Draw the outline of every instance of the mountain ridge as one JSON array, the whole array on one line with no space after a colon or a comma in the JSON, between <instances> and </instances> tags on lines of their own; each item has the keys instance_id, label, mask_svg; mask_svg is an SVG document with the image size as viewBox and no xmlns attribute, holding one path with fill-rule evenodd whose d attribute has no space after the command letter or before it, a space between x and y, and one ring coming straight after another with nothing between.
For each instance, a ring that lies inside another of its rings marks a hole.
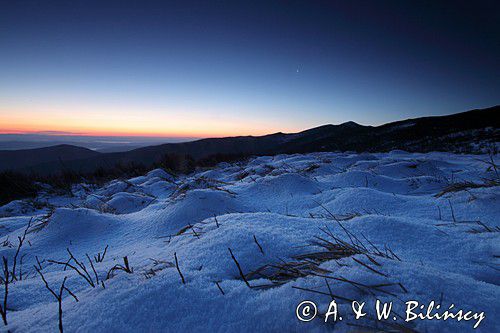
<instances>
[{"instance_id":1,"label":"mountain ridge","mask_svg":"<svg viewBox=\"0 0 500 333\"><path fill-rule=\"evenodd\" d=\"M259 136L239 136L216 138L206 138L188 142L159 144L138 148L123 152L103 153L72 145L58 145L49 147L20 150L0 150L0 171L11 170L27 173L53 174L66 171L91 172L99 168L108 169L120 164L128 164L132 163L150 166L162 160L168 155L190 155L195 161L215 155L272 155L286 153L305 153L319 151L337 151L382 152L397 149L425 152L436 150L460 152L474 152L469 150L475 144L500 142L500 105L484 109L477 109L444 116L431 116L401 120L377 126L362 125L351 121L340 124L327 124L295 133L284 133L280 132Z\"/></svg>"}]
</instances>

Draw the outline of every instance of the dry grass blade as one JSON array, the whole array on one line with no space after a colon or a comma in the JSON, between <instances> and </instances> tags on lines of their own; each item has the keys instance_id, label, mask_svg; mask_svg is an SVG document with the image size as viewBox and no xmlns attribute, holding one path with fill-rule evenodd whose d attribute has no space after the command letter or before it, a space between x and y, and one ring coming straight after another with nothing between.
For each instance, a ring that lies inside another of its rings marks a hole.
<instances>
[{"instance_id":1,"label":"dry grass blade","mask_svg":"<svg viewBox=\"0 0 500 333\"><path fill-rule=\"evenodd\" d=\"M436 198L442 197L444 195L450 193L458 192L463 191L470 189L481 188L487 188L491 187L498 186L500 185L500 182L499 182L495 180L487 180L483 183L477 183L466 181L453 183L447 186L440 192L435 195Z\"/></svg>"},{"instance_id":2,"label":"dry grass blade","mask_svg":"<svg viewBox=\"0 0 500 333\"><path fill-rule=\"evenodd\" d=\"M59 333L63 333L63 326L62 317L63 313L62 306L62 302L63 292L65 291L74 298L77 303L79 301L75 294L68 289L65 285L67 278L68 277L64 277L63 281L59 289L59 292L57 293L50 287L42 272L37 268L39 267L35 266L34 267L36 271L40 276L45 285L46 289L52 294L57 301L58 303L58 321Z\"/></svg>"},{"instance_id":3,"label":"dry grass blade","mask_svg":"<svg viewBox=\"0 0 500 333\"><path fill-rule=\"evenodd\" d=\"M226 295L225 294L218 281L215 281L215 283L218 288L222 294L222 295Z\"/></svg>"},{"instance_id":4,"label":"dry grass blade","mask_svg":"<svg viewBox=\"0 0 500 333\"><path fill-rule=\"evenodd\" d=\"M372 290L389 295L395 297L398 295L382 289L376 285L368 285L347 279L343 277L336 277L328 275L320 274L312 274L319 277L320 277L337 281L347 283L361 290L362 290L366 291L373 295L374 294ZM397 284L399 283L390 283L392 284L387 284L387 286L399 285Z\"/></svg>"},{"instance_id":5,"label":"dry grass blade","mask_svg":"<svg viewBox=\"0 0 500 333\"><path fill-rule=\"evenodd\" d=\"M178 259L176 253L174 253L174 256L176 268L181 278L182 283L184 284L186 283L183 275L179 267Z\"/></svg>"},{"instance_id":6,"label":"dry grass blade","mask_svg":"<svg viewBox=\"0 0 500 333\"><path fill-rule=\"evenodd\" d=\"M387 275L383 273L376 270L368 265L357 259L353 257L352 259L356 262L370 270L375 273L385 277L389 277Z\"/></svg>"},{"instance_id":7,"label":"dry grass blade","mask_svg":"<svg viewBox=\"0 0 500 333\"><path fill-rule=\"evenodd\" d=\"M95 256L94 257L96 263L99 263L103 261L106 254L107 250L109 246L110 245L106 245L106 246L102 254L100 253L102 252L97 252L99 253Z\"/></svg>"},{"instance_id":8,"label":"dry grass blade","mask_svg":"<svg viewBox=\"0 0 500 333\"><path fill-rule=\"evenodd\" d=\"M2 269L3 276L1 279L4 285L4 290L3 305L0 305L0 313L5 326L6 324L7 326L7 306L8 294L9 290L10 274L8 266L8 260L6 257L2 257L3 265L3 271Z\"/></svg>"},{"instance_id":9,"label":"dry grass blade","mask_svg":"<svg viewBox=\"0 0 500 333\"><path fill-rule=\"evenodd\" d=\"M318 266L322 263L333 260L342 267L338 260L360 254L365 255L372 264L381 267L381 263L374 258L378 257L401 260L397 255L385 246L385 254L371 242L364 237L375 251L371 253L368 249L358 238L346 229L342 228L348 237L351 243L342 240L335 236L328 226L324 228L319 228L326 237L315 236L311 242L307 245L323 249L320 251L308 252L296 255L292 257L293 261L286 262L282 261L277 264L267 264L247 274L246 277L248 280L263 278L272 282L267 285L261 285L260 288L267 288L281 285L286 282L311 275L329 277L325 275L332 272ZM387 277L387 275L379 271L355 258L353 258L354 261L381 276ZM373 293L370 289L376 288L365 287L368 292ZM351 282L347 280L340 280L347 283ZM388 293L382 289L377 291ZM358 288L360 287L354 284Z\"/></svg>"},{"instance_id":10,"label":"dry grass blade","mask_svg":"<svg viewBox=\"0 0 500 333\"><path fill-rule=\"evenodd\" d=\"M231 249L229 247L228 249L232 258L236 265L240 275L245 283L250 289L251 287L251 286L245 276L242 270L240 265L234 255Z\"/></svg>"},{"instance_id":11,"label":"dry grass blade","mask_svg":"<svg viewBox=\"0 0 500 333\"><path fill-rule=\"evenodd\" d=\"M258 241L255 235L253 235L254 242L255 242L259 249L262 254L264 255L264 252L262 247Z\"/></svg>"},{"instance_id":12,"label":"dry grass blade","mask_svg":"<svg viewBox=\"0 0 500 333\"><path fill-rule=\"evenodd\" d=\"M26 236L31 226L33 219L31 217L24 231L22 236L18 236L18 245L13 260L12 272L11 277L12 281L17 280L18 276L16 274L17 259L23 245L26 238ZM19 275L19 279L22 280L22 272L20 271ZM21 263L22 265L22 260Z\"/></svg>"},{"instance_id":13,"label":"dry grass blade","mask_svg":"<svg viewBox=\"0 0 500 333\"><path fill-rule=\"evenodd\" d=\"M85 266L76 259L69 250L68 248L67 250L70 255L70 257L68 261L64 262L48 259L47 262L64 266L64 270L68 267L72 269L73 270L85 280L90 286L95 287L96 285L91 276L88 272ZM70 264L71 260L75 262L77 266Z\"/></svg>"},{"instance_id":14,"label":"dry grass blade","mask_svg":"<svg viewBox=\"0 0 500 333\"><path fill-rule=\"evenodd\" d=\"M50 207L48 213L36 221L38 222L38 223L32 226L30 230L26 233L31 233L38 232L47 226L52 216L55 212L55 207Z\"/></svg>"},{"instance_id":15,"label":"dry grass blade","mask_svg":"<svg viewBox=\"0 0 500 333\"><path fill-rule=\"evenodd\" d=\"M107 274L106 279L106 280L112 277L115 271L120 270L125 272L129 274L131 274L133 273L133 269L131 268L129 264L128 258L126 255L124 258L123 256L124 265L117 264L110 269Z\"/></svg>"},{"instance_id":16,"label":"dry grass blade","mask_svg":"<svg viewBox=\"0 0 500 333\"><path fill-rule=\"evenodd\" d=\"M348 298L333 294L329 292L329 293L324 292L315 290L313 289L305 288L296 286L292 286L293 289L295 289L309 292L319 294L328 296L332 297L332 296L336 299L342 300L348 302L352 302L353 300Z\"/></svg>"},{"instance_id":17,"label":"dry grass blade","mask_svg":"<svg viewBox=\"0 0 500 333\"><path fill-rule=\"evenodd\" d=\"M476 222L481 228L482 229L477 229L473 228L469 230L469 233L471 233L475 234L487 232L487 233L491 233L500 232L500 227L498 226L492 227L487 225L480 221L476 221Z\"/></svg>"},{"instance_id":18,"label":"dry grass blade","mask_svg":"<svg viewBox=\"0 0 500 333\"><path fill-rule=\"evenodd\" d=\"M265 278L271 281L276 286L282 284L281 282L286 282L311 275L315 275L312 273L323 274L331 273L330 271L320 268L316 263L304 261L298 261L296 262L285 262L278 264L271 265L273 264L266 265L246 275L247 279Z\"/></svg>"}]
</instances>

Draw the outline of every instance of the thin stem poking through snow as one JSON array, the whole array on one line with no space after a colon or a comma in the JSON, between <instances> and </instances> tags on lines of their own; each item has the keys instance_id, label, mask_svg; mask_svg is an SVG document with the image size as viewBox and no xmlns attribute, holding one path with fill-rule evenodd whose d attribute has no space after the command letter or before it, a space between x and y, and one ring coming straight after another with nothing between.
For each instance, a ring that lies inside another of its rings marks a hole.
<instances>
[{"instance_id":1,"label":"thin stem poking through snow","mask_svg":"<svg viewBox=\"0 0 500 333\"><path fill-rule=\"evenodd\" d=\"M177 270L181 278L182 283L184 284L186 283L183 275L179 267L178 260L176 253L174 253L175 262Z\"/></svg>"},{"instance_id":2,"label":"thin stem poking through snow","mask_svg":"<svg viewBox=\"0 0 500 333\"><path fill-rule=\"evenodd\" d=\"M4 294L3 305L0 306L0 313L5 326L6 324L7 326L7 309L8 289L10 275L8 267L8 261L6 257L2 257L3 261L3 275L2 279L4 284Z\"/></svg>"},{"instance_id":3,"label":"thin stem poking through snow","mask_svg":"<svg viewBox=\"0 0 500 333\"><path fill-rule=\"evenodd\" d=\"M264 252L262 247L257 240L256 236L254 234L253 236L254 242L256 243L261 253L264 255Z\"/></svg>"},{"instance_id":4,"label":"thin stem poking through snow","mask_svg":"<svg viewBox=\"0 0 500 333\"><path fill-rule=\"evenodd\" d=\"M240 275L243 280L248 287L251 288L251 286L247 280L242 270L240 265L233 254L232 250L229 247L228 249L229 251L231 256L237 267Z\"/></svg>"},{"instance_id":5,"label":"thin stem poking through snow","mask_svg":"<svg viewBox=\"0 0 500 333\"><path fill-rule=\"evenodd\" d=\"M222 295L226 295L225 294L218 281L215 281L215 283L222 294Z\"/></svg>"},{"instance_id":6,"label":"thin stem poking through snow","mask_svg":"<svg viewBox=\"0 0 500 333\"><path fill-rule=\"evenodd\" d=\"M68 277L64 277L63 281L59 289L59 292L57 293L50 287L48 283L40 269L36 266L34 266L35 269L40 276L45 285L45 286L58 302L58 321L59 329L60 333L63 333L63 326L62 317L63 313L62 306L62 300L63 292L65 291L72 296L75 300L77 302L79 301L75 294L68 289L65 285L67 278Z\"/></svg>"},{"instance_id":7,"label":"thin stem poking through snow","mask_svg":"<svg viewBox=\"0 0 500 333\"><path fill-rule=\"evenodd\" d=\"M30 218L30 219L24 231L22 236L18 236L18 245L13 261L12 272L11 277L13 281L18 279L17 278L16 273L17 259L24 242L28 231L31 226L31 225L33 218ZM22 276L21 273L19 279L22 280Z\"/></svg>"}]
</instances>

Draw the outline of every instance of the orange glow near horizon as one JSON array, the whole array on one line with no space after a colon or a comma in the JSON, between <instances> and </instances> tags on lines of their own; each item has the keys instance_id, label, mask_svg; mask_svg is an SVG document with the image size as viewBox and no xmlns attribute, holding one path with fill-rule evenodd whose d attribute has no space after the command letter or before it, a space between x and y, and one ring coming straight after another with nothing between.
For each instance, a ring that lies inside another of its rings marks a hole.
<instances>
[{"instance_id":1,"label":"orange glow near horizon","mask_svg":"<svg viewBox=\"0 0 500 333\"><path fill-rule=\"evenodd\" d=\"M202 138L215 137L219 137L219 135L202 135L195 134L191 135L180 135L160 133L156 133L126 132L116 132L94 131L67 132L65 131L49 129L31 130L15 130L0 128L0 134L40 134L44 135L57 137L58 136L79 136L98 137L102 136L109 137L132 137L171 138L191 138L195 139ZM232 136L230 135L220 135L221 136Z\"/></svg>"},{"instance_id":2,"label":"orange glow near horizon","mask_svg":"<svg viewBox=\"0 0 500 333\"><path fill-rule=\"evenodd\" d=\"M261 122L250 119L226 119L222 120L215 117L206 116L202 114L194 115L178 112L152 115L148 113L141 117L136 113L130 112L60 112L56 111L48 112L36 112L28 111L8 113L0 109L0 134L38 134L49 131L49 135L118 136L158 137L181 138L198 138L249 135L263 135L280 131L287 132L295 132L297 128L277 128L268 123Z\"/></svg>"}]
</instances>

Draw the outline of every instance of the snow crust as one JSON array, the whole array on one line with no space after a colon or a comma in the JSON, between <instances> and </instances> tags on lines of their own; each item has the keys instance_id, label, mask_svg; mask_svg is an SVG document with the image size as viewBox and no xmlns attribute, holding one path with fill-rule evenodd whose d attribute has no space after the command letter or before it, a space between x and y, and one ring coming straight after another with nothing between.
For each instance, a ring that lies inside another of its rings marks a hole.
<instances>
[{"instance_id":1,"label":"snow crust","mask_svg":"<svg viewBox=\"0 0 500 333\"><path fill-rule=\"evenodd\" d=\"M309 275L289 280L272 288L247 288L227 248L232 250L245 275L267 265L295 261L297 256L320 250L311 241L326 235L320 230L326 228L343 241L350 242L348 232L357 235L369 250L390 248L400 260L376 256L378 275L353 259L370 263L364 253L321 262L319 266L333 276L365 285L401 283L407 292L393 286L384 289L392 294L361 288L352 283L329 280L334 295L371 303L376 299L394 302L395 311L403 315L405 300L439 301L446 307L452 303L457 307L485 312L486 318L475 332L499 332L499 232L487 232L477 221L491 228L499 227L500 210L498 186L482 187L438 194L453 183L468 182L481 184L498 176L486 162L490 157L439 153L417 154L395 151L382 154L319 153L260 157L234 164L223 163L212 169L177 178L163 170L155 170L143 176L127 180L115 180L100 188L83 184L74 187L72 196L41 194L34 200L14 201L0 208L0 254L12 260L17 246L17 237L22 235L30 219L33 225L22 248L24 279L9 285L8 312L9 329L13 332L57 332L57 303L33 268L38 256L49 284L57 290L65 276L67 287L78 296L78 303L66 292L62 303L64 328L67 332L212 331L238 332L331 331L334 327L320 318L304 324L296 319L295 308L303 300L313 300L324 314L330 299L324 277ZM67 248L89 268L85 253L92 258L107 247L103 262L93 263L104 285L93 288L75 272L47 260L68 261ZM410 324L397 321L420 332L473 332L471 321L415 321ZM106 281L106 273L126 255L133 270L132 275L118 270ZM345 332L356 330L347 321L335 323L335 330ZM253 286L270 284L268 279L256 277L248 281ZM174 252L186 282L182 283L175 265ZM327 294L308 292L294 287L316 290ZM349 309L349 303L339 301L342 309Z\"/></svg>"}]
</instances>

